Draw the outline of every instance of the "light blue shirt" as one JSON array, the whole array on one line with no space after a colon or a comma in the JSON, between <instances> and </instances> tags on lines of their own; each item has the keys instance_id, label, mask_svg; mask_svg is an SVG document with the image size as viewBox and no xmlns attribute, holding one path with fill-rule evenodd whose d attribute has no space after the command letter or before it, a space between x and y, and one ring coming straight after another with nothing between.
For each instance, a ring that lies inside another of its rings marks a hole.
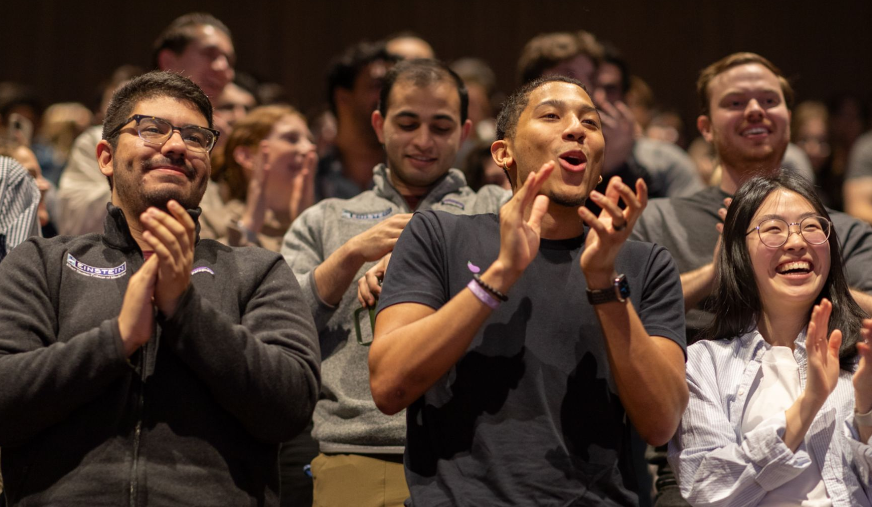
<instances>
[{"instance_id":1,"label":"light blue shirt","mask_svg":"<svg viewBox=\"0 0 872 507\"><path fill-rule=\"evenodd\" d=\"M761 425L743 435L741 428L743 415L751 386L760 369L763 353L771 347L756 329L734 340L700 341L688 348L687 373L690 399L676 435L669 444L669 462L677 474L682 495L693 505L754 506L770 491L790 481L812 464L809 453L822 465L821 475L833 506L872 506L872 447L860 441L853 422L854 396L851 372L841 371L837 385L813 421L804 441L794 453L782 441L786 425L784 412L776 424ZM800 386L804 389L808 370L804 330L795 341L794 355L800 368Z\"/></svg>"}]
</instances>

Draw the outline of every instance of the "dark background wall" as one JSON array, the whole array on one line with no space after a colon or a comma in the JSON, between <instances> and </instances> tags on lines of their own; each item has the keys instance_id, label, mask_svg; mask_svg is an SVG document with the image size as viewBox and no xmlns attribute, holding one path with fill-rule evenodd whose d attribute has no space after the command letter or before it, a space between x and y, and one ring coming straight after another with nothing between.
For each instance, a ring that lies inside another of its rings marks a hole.
<instances>
[{"instance_id":1,"label":"dark background wall","mask_svg":"<svg viewBox=\"0 0 872 507\"><path fill-rule=\"evenodd\" d=\"M697 111L694 84L699 69L730 52L742 50L757 51L775 62L794 82L800 98L824 99L843 90L869 99L872 71L872 2L766 1L678 1L460 0L391 0L377 1L341 0L266 2L247 0L121 2L95 1L85 2L4 0L0 15L0 81L15 80L34 86L47 103L78 100L91 105L97 84L122 63L149 65L151 43L162 28L178 15L195 10L208 10L227 23L233 33L238 55L238 69L286 86L294 103L306 110L324 100L324 72L329 59L349 44L364 38L374 40L401 30L413 30L432 43L439 57L448 61L465 56L478 56L489 62L497 73L500 87L508 93L515 86L514 69L522 45L535 34L549 31L586 29L621 48L634 71L651 85L659 102L676 108L692 123Z\"/></svg>"}]
</instances>

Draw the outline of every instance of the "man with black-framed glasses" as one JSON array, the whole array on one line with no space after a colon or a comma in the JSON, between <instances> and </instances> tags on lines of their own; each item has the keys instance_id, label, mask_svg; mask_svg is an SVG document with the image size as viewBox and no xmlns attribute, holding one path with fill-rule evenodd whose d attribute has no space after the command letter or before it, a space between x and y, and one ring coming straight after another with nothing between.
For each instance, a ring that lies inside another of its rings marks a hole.
<instances>
[{"instance_id":1,"label":"man with black-framed glasses","mask_svg":"<svg viewBox=\"0 0 872 507\"><path fill-rule=\"evenodd\" d=\"M209 152L219 135L212 127L212 107L202 90L186 78L170 72L153 72L127 82L113 97L96 154L101 169L113 191L103 234L30 240L19 246L0 266L0 386L0 444L3 448L2 468L9 505L81 504L86 505L279 505L278 445L300 431L310 419L319 389L320 356L313 321L291 270L279 255L260 249L234 249L198 237L199 205L210 173Z\"/></svg>"},{"instance_id":2,"label":"man with black-framed glasses","mask_svg":"<svg viewBox=\"0 0 872 507\"><path fill-rule=\"evenodd\" d=\"M175 19L164 29L153 43L152 62L153 69L176 72L189 78L202 89L216 108L225 89L229 87L235 73L235 51L230 30L222 21L207 13L188 13ZM58 194L60 211L57 218L60 233L67 235L100 232L109 193L101 191L102 185L96 184L101 180L93 150L100 137L99 126L89 129L76 140L71 159L61 177ZM216 186L208 187L201 204L203 211L200 221L202 238L217 239L226 236L227 217ZM232 128L223 114L214 114L215 128L223 132L225 140Z\"/></svg>"}]
</instances>

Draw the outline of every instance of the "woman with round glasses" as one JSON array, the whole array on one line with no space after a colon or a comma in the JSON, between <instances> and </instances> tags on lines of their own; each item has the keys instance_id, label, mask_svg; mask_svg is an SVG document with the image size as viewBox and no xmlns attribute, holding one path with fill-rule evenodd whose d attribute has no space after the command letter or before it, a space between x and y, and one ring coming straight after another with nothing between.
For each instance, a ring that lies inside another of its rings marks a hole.
<instances>
[{"instance_id":1,"label":"woman with round glasses","mask_svg":"<svg viewBox=\"0 0 872 507\"><path fill-rule=\"evenodd\" d=\"M687 375L691 398L678 430L669 447L669 459L678 474L682 495L693 505L778 506L872 506L872 405L872 354L866 343L872 324L850 295L843 269L838 241L828 215L810 183L786 171L778 176L752 179L740 188L728 210L723 229L714 300L715 320L703 333L704 339L688 348Z\"/></svg>"},{"instance_id":2,"label":"woman with round glasses","mask_svg":"<svg viewBox=\"0 0 872 507\"><path fill-rule=\"evenodd\" d=\"M302 114L288 106L271 105L257 108L237 122L224 148L224 162L215 174L222 187L222 192L227 203L225 209L229 216L227 243L233 246L257 245L275 251L280 250L282 240L292 221L314 201L314 178L317 159L313 138Z\"/></svg>"}]
</instances>

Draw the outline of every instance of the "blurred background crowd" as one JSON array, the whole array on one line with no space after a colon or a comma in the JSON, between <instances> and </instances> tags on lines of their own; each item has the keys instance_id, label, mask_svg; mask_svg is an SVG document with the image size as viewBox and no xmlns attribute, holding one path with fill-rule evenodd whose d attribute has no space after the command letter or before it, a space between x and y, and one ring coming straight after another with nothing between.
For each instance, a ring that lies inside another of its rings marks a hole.
<instances>
[{"instance_id":1,"label":"blurred background crowd","mask_svg":"<svg viewBox=\"0 0 872 507\"><path fill-rule=\"evenodd\" d=\"M91 164L103 111L114 88L139 73L155 68L181 71L197 82L212 99L221 136L213 154L213 188L203 203L207 234L240 245L264 231L278 239L300 209L324 197L350 197L371 186L371 169L385 156L369 124L383 74L397 59L424 56L445 60L467 83L474 131L458 155L456 166L464 170L473 189L487 183L506 184L502 171L493 164L489 152L494 119L506 94L546 64L583 81L614 124L609 151L636 172L646 172L653 196L685 195L718 181L716 154L696 130L695 77L701 67L729 52L750 49L778 63L797 91L792 121L792 142L784 163L813 177L826 204L872 221L872 183L864 164L872 164L872 135L863 137L869 127L870 35L863 22L872 12L870 4L835 4L822 11L812 2L712 4L673 1L666 5L633 2L614 5L559 1L441 2L438 6L396 1L365 3L347 1L244 5L221 1L207 7L193 2L154 6L97 2L74 6L63 2L11 5L0 21L0 132L0 153L16 158L36 176L45 200L39 215L45 236L100 231L108 189L99 174L81 175ZM268 192L250 188L265 174L256 154L258 143L283 128L294 133L293 148L318 168L306 172L313 188L306 187L298 172ZM207 10L224 24L208 34L199 54L174 51L170 22L188 12ZM261 209L250 202L253 190Z\"/></svg>"}]
</instances>

